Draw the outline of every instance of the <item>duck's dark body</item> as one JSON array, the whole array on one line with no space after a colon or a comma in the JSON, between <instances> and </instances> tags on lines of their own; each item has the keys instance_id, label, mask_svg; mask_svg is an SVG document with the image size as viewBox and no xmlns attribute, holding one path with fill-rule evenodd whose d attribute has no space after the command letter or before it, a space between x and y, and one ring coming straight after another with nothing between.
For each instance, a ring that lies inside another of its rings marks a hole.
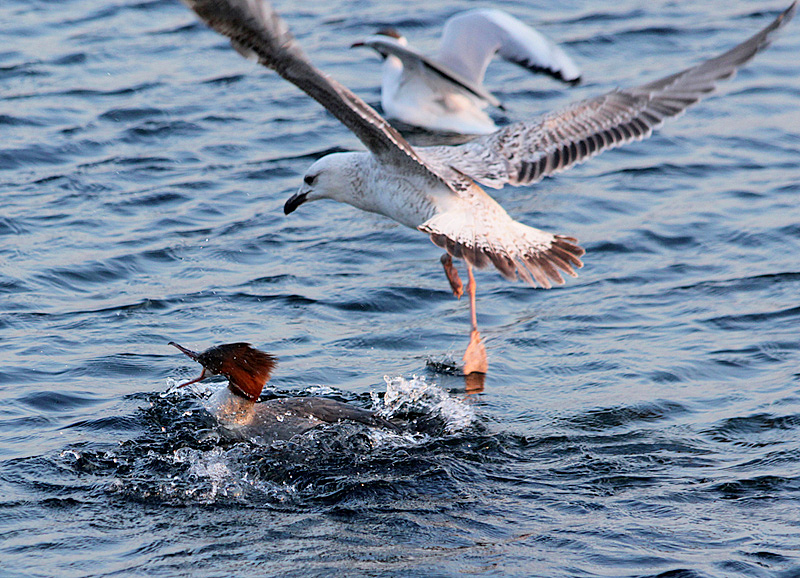
<instances>
[{"instance_id":1,"label":"duck's dark body","mask_svg":"<svg viewBox=\"0 0 800 578\"><path fill-rule=\"evenodd\" d=\"M400 431L397 426L367 410L338 401L317 397L285 398L275 399L262 402L251 402L225 388L212 397L210 409L226 432L235 437L247 439L255 439L267 443L289 439L321 425L346 421L359 423L372 427L379 427L395 431Z\"/></svg>"}]
</instances>

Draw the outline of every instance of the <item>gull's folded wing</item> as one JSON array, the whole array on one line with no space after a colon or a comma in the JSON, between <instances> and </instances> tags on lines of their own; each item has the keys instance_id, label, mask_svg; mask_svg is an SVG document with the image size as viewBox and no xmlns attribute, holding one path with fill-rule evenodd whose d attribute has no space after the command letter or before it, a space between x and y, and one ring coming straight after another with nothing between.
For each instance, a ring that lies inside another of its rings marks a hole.
<instances>
[{"instance_id":1,"label":"gull's folded wing","mask_svg":"<svg viewBox=\"0 0 800 578\"><path fill-rule=\"evenodd\" d=\"M401 44L397 39L381 34L377 34L357 43L353 46L366 46L385 56L390 55L396 56L403 62L404 70L413 70L421 67L427 71L433 73L445 81L453 84L467 91L497 107L501 106L500 101L483 87L480 81L476 82L452 70L445 65L431 59L412 48Z\"/></svg>"}]
</instances>

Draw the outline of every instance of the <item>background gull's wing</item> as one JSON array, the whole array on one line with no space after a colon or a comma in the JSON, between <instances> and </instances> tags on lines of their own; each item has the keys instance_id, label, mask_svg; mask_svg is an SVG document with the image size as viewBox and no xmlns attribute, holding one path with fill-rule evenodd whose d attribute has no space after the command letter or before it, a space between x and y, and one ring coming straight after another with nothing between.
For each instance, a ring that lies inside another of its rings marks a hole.
<instances>
[{"instance_id":1,"label":"background gull's wing","mask_svg":"<svg viewBox=\"0 0 800 578\"><path fill-rule=\"evenodd\" d=\"M425 164L408 142L372 108L348 89L316 68L307 58L286 24L267 2L260 0L182 0L209 26L221 34L230 38L233 47L245 57L255 59L261 64L273 70L316 100L356 135L372 153L386 162L394 163L425 174L448 185L446 181Z\"/></svg>"},{"instance_id":2,"label":"background gull's wing","mask_svg":"<svg viewBox=\"0 0 800 578\"><path fill-rule=\"evenodd\" d=\"M533 183L588 159L604 151L648 136L668 118L676 117L713 91L720 80L731 78L739 68L771 43L775 33L793 17L797 5L796 1L767 27L746 41L717 57L673 75L632 89L616 90L601 96L577 102L559 111L545 115L534 121L516 123L489 135L455 147L430 147L417 149L419 154L435 166L449 166L487 186L500 188L506 184L521 185Z\"/></svg>"},{"instance_id":3,"label":"background gull's wing","mask_svg":"<svg viewBox=\"0 0 800 578\"><path fill-rule=\"evenodd\" d=\"M519 65L533 72L542 72L568 83L574 84L580 81L581 73L577 66L561 48L540 33L504 11L493 9L475 9L456 14L445 22L438 61L476 83L481 84L488 64L496 53L506 60Z\"/></svg>"}]
</instances>

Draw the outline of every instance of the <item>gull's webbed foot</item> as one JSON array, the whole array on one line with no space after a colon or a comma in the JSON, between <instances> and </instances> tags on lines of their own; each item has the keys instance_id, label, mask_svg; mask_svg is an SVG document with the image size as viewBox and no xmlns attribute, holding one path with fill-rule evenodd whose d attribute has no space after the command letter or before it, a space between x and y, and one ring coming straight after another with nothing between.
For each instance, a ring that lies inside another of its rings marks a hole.
<instances>
[{"instance_id":1,"label":"gull's webbed foot","mask_svg":"<svg viewBox=\"0 0 800 578\"><path fill-rule=\"evenodd\" d=\"M464 364L463 374L468 375L472 373L487 373L488 367L488 360L485 348L480 333L476 330L472 330L470 341L463 358Z\"/></svg>"}]
</instances>

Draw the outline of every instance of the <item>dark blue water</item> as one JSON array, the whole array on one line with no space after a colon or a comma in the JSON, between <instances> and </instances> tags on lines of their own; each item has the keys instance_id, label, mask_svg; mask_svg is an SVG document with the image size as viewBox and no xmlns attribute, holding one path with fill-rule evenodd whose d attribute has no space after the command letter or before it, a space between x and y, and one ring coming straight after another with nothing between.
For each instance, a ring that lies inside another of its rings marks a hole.
<instances>
[{"instance_id":1,"label":"dark blue water","mask_svg":"<svg viewBox=\"0 0 800 578\"><path fill-rule=\"evenodd\" d=\"M293 86L243 60L176 1L4 0L0 5L0 434L0 573L4 576L494 576L796 576L800 574L800 81L798 22L724 89L649 140L612 152L535 187L501 190L496 197L522 222L579 238L588 251L580 278L548 292L506 282L494 272L479 273L479 316L491 363L483 394L466 395L463 378L435 372L436 363L459 358L468 339L468 306L452 299L438 261L439 252L423 235L337 203L314 203L285 218L281 210L309 163L329 150L360 148L355 138ZM734 45L765 25L785 6L774 2L697 3L567 1L499 4L561 41L585 70L585 84L570 90L511 65L493 65L486 82L509 107L503 121L528 118L574 99L657 78ZM208 389L164 393L199 369L166 344L171 339L197 349L228 341L249 341L281 359L269 395L326 395L385 412L410 425L403 436L338 425L271 448L224 440L199 399ZM301 8L282 2L278 5L315 62L372 103L378 102L379 63L372 54L345 47L385 24L402 27L418 46L433 47L444 19L472 2L333 2Z\"/></svg>"}]
</instances>

